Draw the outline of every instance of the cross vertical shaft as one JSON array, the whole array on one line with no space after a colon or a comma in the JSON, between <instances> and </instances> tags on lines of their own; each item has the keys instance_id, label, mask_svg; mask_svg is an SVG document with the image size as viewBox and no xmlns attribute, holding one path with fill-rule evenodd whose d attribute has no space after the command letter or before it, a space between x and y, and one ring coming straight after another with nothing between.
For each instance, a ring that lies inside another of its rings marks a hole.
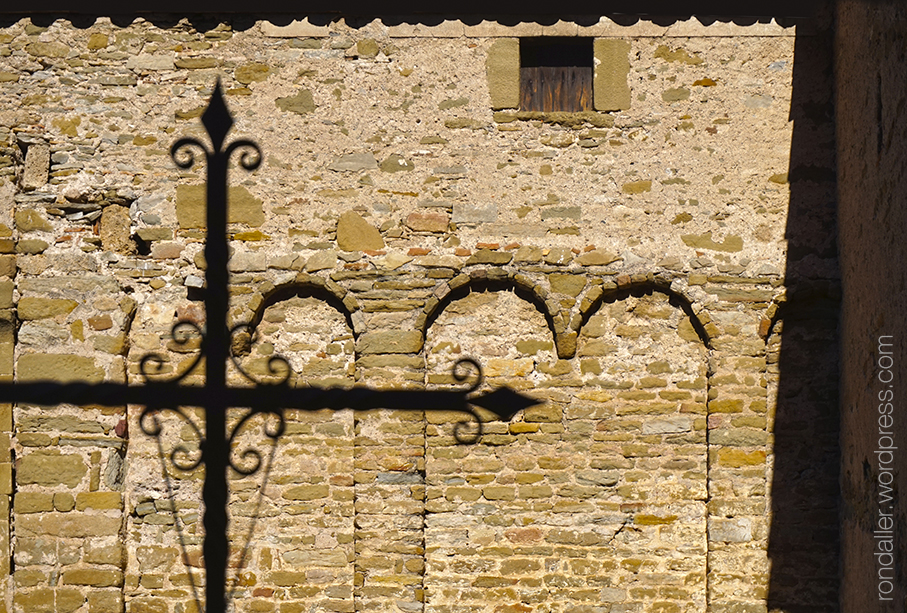
<instances>
[{"instance_id":1,"label":"cross vertical shaft","mask_svg":"<svg viewBox=\"0 0 907 613\"><path fill-rule=\"evenodd\" d=\"M212 139L213 151L208 160L206 220L207 226L205 257L207 263L205 298L206 309L205 364L207 397L205 447L203 453L206 471L203 489L205 537L203 547L206 571L206 613L223 613L226 609L225 593L228 552L227 475L229 447L226 430L227 390L226 371L229 337L226 320L229 301L228 285L227 202L227 167L230 150L222 151L223 139L232 122L226 114L228 122L214 113L210 118L209 133Z\"/></svg>"}]
</instances>

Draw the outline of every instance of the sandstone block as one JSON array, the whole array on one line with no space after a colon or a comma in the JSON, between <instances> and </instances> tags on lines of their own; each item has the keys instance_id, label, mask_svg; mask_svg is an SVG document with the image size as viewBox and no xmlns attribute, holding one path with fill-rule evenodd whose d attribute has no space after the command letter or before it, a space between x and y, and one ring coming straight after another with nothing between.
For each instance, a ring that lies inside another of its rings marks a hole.
<instances>
[{"instance_id":1,"label":"sandstone block","mask_svg":"<svg viewBox=\"0 0 907 613\"><path fill-rule=\"evenodd\" d=\"M372 58L377 56L379 52L379 47L376 41L370 37L357 42L356 46L358 55L364 58Z\"/></svg>"},{"instance_id":2,"label":"sandstone block","mask_svg":"<svg viewBox=\"0 0 907 613\"><path fill-rule=\"evenodd\" d=\"M91 564L112 565L121 566L124 558L124 549L121 543L110 546L91 546L86 549L84 560Z\"/></svg>"},{"instance_id":3,"label":"sandstone block","mask_svg":"<svg viewBox=\"0 0 907 613\"><path fill-rule=\"evenodd\" d=\"M630 109L631 104L631 93L627 81L630 67L629 62L630 42L625 40L599 38L594 40L593 52L595 60L595 65L593 79L593 103L596 110L603 111L614 111Z\"/></svg>"},{"instance_id":4,"label":"sandstone block","mask_svg":"<svg viewBox=\"0 0 907 613\"><path fill-rule=\"evenodd\" d=\"M282 556L285 562L294 566L304 568L310 568L314 566L342 567L346 565L348 561L345 553L341 550L329 550L325 551L313 550L292 550L284 553Z\"/></svg>"},{"instance_id":5,"label":"sandstone block","mask_svg":"<svg viewBox=\"0 0 907 613\"><path fill-rule=\"evenodd\" d=\"M93 330L100 331L112 328L113 322L109 314L105 314L93 317L89 317L88 320L89 325Z\"/></svg>"},{"instance_id":6,"label":"sandstone block","mask_svg":"<svg viewBox=\"0 0 907 613\"><path fill-rule=\"evenodd\" d=\"M84 274L79 276L62 276L43 278L30 278L22 279L19 285L20 292L29 292L42 295L70 290L78 292L90 292L96 290L103 293L114 294L119 293L119 285L115 278L109 276Z\"/></svg>"},{"instance_id":7,"label":"sandstone block","mask_svg":"<svg viewBox=\"0 0 907 613\"><path fill-rule=\"evenodd\" d=\"M533 358L520 358L516 359L496 358L492 358L487 361L485 371L485 375L489 377L524 377L529 375L533 370L534 366L534 362Z\"/></svg>"},{"instance_id":8,"label":"sandstone block","mask_svg":"<svg viewBox=\"0 0 907 613\"><path fill-rule=\"evenodd\" d=\"M66 513L72 510L75 506L75 500L71 493L65 492L56 492L53 496L54 509L59 512Z\"/></svg>"},{"instance_id":9,"label":"sandstone block","mask_svg":"<svg viewBox=\"0 0 907 613\"><path fill-rule=\"evenodd\" d=\"M34 255L42 253L49 247L49 244L45 241L38 239L21 239L16 243L15 250L16 253L28 255Z\"/></svg>"},{"instance_id":10,"label":"sandstone block","mask_svg":"<svg viewBox=\"0 0 907 613\"><path fill-rule=\"evenodd\" d=\"M702 249L729 252L738 252L743 250L743 241L741 237L736 235L727 235L724 240L720 243L715 242L712 238L712 232L710 231L700 235L695 235L691 234L685 235L681 235L681 239L687 246Z\"/></svg>"},{"instance_id":11,"label":"sandstone block","mask_svg":"<svg viewBox=\"0 0 907 613\"><path fill-rule=\"evenodd\" d=\"M496 222L498 218L498 207L495 203L487 204L481 204L454 202L452 220L456 223L489 223Z\"/></svg>"},{"instance_id":12,"label":"sandstone block","mask_svg":"<svg viewBox=\"0 0 907 613\"><path fill-rule=\"evenodd\" d=\"M136 548L136 556L141 571L165 571L170 569L177 560L179 550L174 547L150 546L140 546Z\"/></svg>"},{"instance_id":13,"label":"sandstone block","mask_svg":"<svg viewBox=\"0 0 907 613\"><path fill-rule=\"evenodd\" d=\"M338 221L336 234L338 246L344 251L382 250L385 245L379 231L358 214L352 211L347 211L341 215Z\"/></svg>"},{"instance_id":14,"label":"sandstone block","mask_svg":"<svg viewBox=\"0 0 907 613\"><path fill-rule=\"evenodd\" d=\"M446 214L438 213L421 213L415 212L407 216L406 224L412 231L439 233L446 232L449 224L449 218Z\"/></svg>"},{"instance_id":15,"label":"sandstone block","mask_svg":"<svg viewBox=\"0 0 907 613\"><path fill-rule=\"evenodd\" d=\"M17 271L16 260L16 256L12 255L0 255L0 277L6 277L10 278L15 277Z\"/></svg>"},{"instance_id":16,"label":"sandstone block","mask_svg":"<svg viewBox=\"0 0 907 613\"><path fill-rule=\"evenodd\" d=\"M304 114L313 112L317 108L311 91L304 89L300 89L296 95L276 99L275 103L279 109L286 112L290 112L298 114Z\"/></svg>"},{"instance_id":17,"label":"sandstone block","mask_svg":"<svg viewBox=\"0 0 907 613\"><path fill-rule=\"evenodd\" d=\"M690 90L686 88L681 87L679 88L670 88L662 92L662 99L666 102L675 102L689 99L690 95Z\"/></svg>"},{"instance_id":18,"label":"sandstone block","mask_svg":"<svg viewBox=\"0 0 907 613\"><path fill-rule=\"evenodd\" d=\"M50 163L50 149L48 145L44 144L31 144L26 151L25 166L21 180L22 187L26 190L34 190L43 186L47 183Z\"/></svg>"},{"instance_id":19,"label":"sandstone block","mask_svg":"<svg viewBox=\"0 0 907 613\"><path fill-rule=\"evenodd\" d=\"M519 352L528 355L533 355L541 351L551 350L554 344L550 341L530 340L524 340L516 342L516 347Z\"/></svg>"},{"instance_id":20,"label":"sandstone block","mask_svg":"<svg viewBox=\"0 0 907 613\"><path fill-rule=\"evenodd\" d=\"M514 500L516 496L515 488L504 486L487 486L482 489L482 495L487 500Z\"/></svg>"},{"instance_id":21,"label":"sandstone block","mask_svg":"<svg viewBox=\"0 0 907 613\"><path fill-rule=\"evenodd\" d=\"M642 430L644 434L664 434L686 432L692 430L693 418L686 416L675 416L673 417L668 417L647 421L643 425Z\"/></svg>"},{"instance_id":22,"label":"sandstone block","mask_svg":"<svg viewBox=\"0 0 907 613\"><path fill-rule=\"evenodd\" d=\"M417 353L421 350L423 342L422 334L417 330L390 330L386 331L367 332L361 335L357 342L357 351L361 354L388 354Z\"/></svg>"},{"instance_id":23,"label":"sandstone block","mask_svg":"<svg viewBox=\"0 0 907 613\"><path fill-rule=\"evenodd\" d=\"M641 180L639 181L629 182L622 185L622 192L628 194L638 194L651 191L651 187L652 183L651 180Z\"/></svg>"},{"instance_id":24,"label":"sandstone block","mask_svg":"<svg viewBox=\"0 0 907 613\"><path fill-rule=\"evenodd\" d=\"M601 486L612 486L616 485L619 479L619 473L615 471L589 469L576 472L577 483L583 484Z\"/></svg>"},{"instance_id":25,"label":"sandstone block","mask_svg":"<svg viewBox=\"0 0 907 613\"><path fill-rule=\"evenodd\" d=\"M244 64L236 68L234 74L236 80L240 83L245 84L249 84L253 82L258 82L266 80L271 73L270 67L267 64L258 62L254 62Z\"/></svg>"},{"instance_id":26,"label":"sandstone block","mask_svg":"<svg viewBox=\"0 0 907 613\"><path fill-rule=\"evenodd\" d=\"M28 44L25 48L29 54L39 57L43 57L62 58L67 56L70 50L68 46L60 42L55 41L51 42L36 41Z\"/></svg>"},{"instance_id":27,"label":"sandstone block","mask_svg":"<svg viewBox=\"0 0 907 613\"><path fill-rule=\"evenodd\" d=\"M126 342L126 334L122 332L114 335L96 335L92 337L92 345L95 350L114 355L124 355L128 346Z\"/></svg>"},{"instance_id":28,"label":"sandstone block","mask_svg":"<svg viewBox=\"0 0 907 613\"><path fill-rule=\"evenodd\" d=\"M116 492L82 492L76 495L76 509L80 511L88 509L109 510L111 509L118 510L123 508L122 494Z\"/></svg>"},{"instance_id":29,"label":"sandstone block","mask_svg":"<svg viewBox=\"0 0 907 613\"><path fill-rule=\"evenodd\" d=\"M378 164L376 159L372 153L354 153L340 156L335 158L333 162L326 167L330 170L341 172L349 171L350 172L356 172L364 170L373 170L378 168Z\"/></svg>"},{"instance_id":30,"label":"sandstone block","mask_svg":"<svg viewBox=\"0 0 907 613\"><path fill-rule=\"evenodd\" d=\"M79 590L63 588L58 589L46 588L41 588L36 590L17 590L13 599L14 605L23 611L30 613L72 613L84 605L85 597Z\"/></svg>"},{"instance_id":31,"label":"sandstone block","mask_svg":"<svg viewBox=\"0 0 907 613\"><path fill-rule=\"evenodd\" d=\"M15 496L14 503L14 509L16 513L36 513L53 511L53 495L45 493L25 492L20 492Z\"/></svg>"},{"instance_id":32,"label":"sandstone block","mask_svg":"<svg viewBox=\"0 0 907 613\"><path fill-rule=\"evenodd\" d=\"M80 455L48 451L37 451L23 456L18 462L17 473L17 480L20 485L35 484L45 486L55 486L64 485L71 488L79 484L88 471Z\"/></svg>"},{"instance_id":33,"label":"sandstone block","mask_svg":"<svg viewBox=\"0 0 907 613\"><path fill-rule=\"evenodd\" d=\"M93 590L88 595L89 613L122 613L123 609L123 599L122 594L118 591L107 591Z\"/></svg>"},{"instance_id":34,"label":"sandstone block","mask_svg":"<svg viewBox=\"0 0 907 613\"><path fill-rule=\"evenodd\" d=\"M332 250L323 250L318 252L307 260L305 267L306 272L313 272L321 270L330 269L334 268L337 263L337 252Z\"/></svg>"},{"instance_id":35,"label":"sandstone block","mask_svg":"<svg viewBox=\"0 0 907 613\"><path fill-rule=\"evenodd\" d=\"M714 400L711 400L708 404L709 411L713 413L737 413L742 412L744 404L744 400L740 399L718 399Z\"/></svg>"},{"instance_id":36,"label":"sandstone block","mask_svg":"<svg viewBox=\"0 0 907 613\"><path fill-rule=\"evenodd\" d=\"M709 440L710 444L716 445L739 446L760 446L769 444L770 435L764 431L748 428L734 428L730 429L718 429L711 432Z\"/></svg>"},{"instance_id":37,"label":"sandstone block","mask_svg":"<svg viewBox=\"0 0 907 613\"><path fill-rule=\"evenodd\" d=\"M560 423L563 417L561 408L552 403L546 403L544 404L530 407L525 410L523 416L524 421L532 423L534 422L549 423Z\"/></svg>"},{"instance_id":38,"label":"sandstone block","mask_svg":"<svg viewBox=\"0 0 907 613\"><path fill-rule=\"evenodd\" d=\"M467 265L482 264L501 265L508 264L513 258L513 253L507 252L493 251L489 249L480 249L469 258L466 263Z\"/></svg>"},{"instance_id":39,"label":"sandstone block","mask_svg":"<svg viewBox=\"0 0 907 613\"><path fill-rule=\"evenodd\" d=\"M63 573L63 583L67 585L77 585L97 587L115 587L123 584L123 573L118 570L87 569L77 569L65 570Z\"/></svg>"},{"instance_id":40,"label":"sandstone block","mask_svg":"<svg viewBox=\"0 0 907 613\"><path fill-rule=\"evenodd\" d=\"M170 609L167 598L152 597L132 598L129 603L129 613L169 613Z\"/></svg>"},{"instance_id":41,"label":"sandstone block","mask_svg":"<svg viewBox=\"0 0 907 613\"><path fill-rule=\"evenodd\" d=\"M329 495L330 490L328 485L318 484L320 485L310 485L298 486L290 488L284 492L283 497L289 500L307 501L325 498Z\"/></svg>"},{"instance_id":42,"label":"sandstone block","mask_svg":"<svg viewBox=\"0 0 907 613\"><path fill-rule=\"evenodd\" d=\"M573 254L571 250L572 249L559 247L550 249L547 254L544 255L544 261L549 264L560 265L568 265L573 259Z\"/></svg>"},{"instance_id":43,"label":"sandstone block","mask_svg":"<svg viewBox=\"0 0 907 613\"><path fill-rule=\"evenodd\" d=\"M36 210L32 209L22 209L15 212L14 218L17 229L21 232L39 231L46 232L51 232L53 229L46 219Z\"/></svg>"},{"instance_id":44,"label":"sandstone block","mask_svg":"<svg viewBox=\"0 0 907 613\"><path fill-rule=\"evenodd\" d=\"M724 519L718 518L710 518L708 534L709 541L716 542L734 542L739 543L751 541L753 539L751 519L743 518Z\"/></svg>"},{"instance_id":45,"label":"sandstone block","mask_svg":"<svg viewBox=\"0 0 907 613\"><path fill-rule=\"evenodd\" d=\"M586 280L582 275L562 274L553 274L549 276L551 287L552 292L561 293L575 297L581 293L586 284Z\"/></svg>"},{"instance_id":46,"label":"sandstone block","mask_svg":"<svg viewBox=\"0 0 907 613\"><path fill-rule=\"evenodd\" d=\"M127 59L126 66L129 69L141 71L157 71L172 70L174 67L174 55L172 54L142 54L131 56Z\"/></svg>"},{"instance_id":47,"label":"sandstone block","mask_svg":"<svg viewBox=\"0 0 907 613\"><path fill-rule=\"evenodd\" d=\"M754 466L764 464L766 460L766 452L763 450L756 450L749 452L733 448L722 448L717 451L717 465L726 466L732 468L739 468L747 466Z\"/></svg>"},{"instance_id":48,"label":"sandstone block","mask_svg":"<svg viewBox=\"0 0 907 613\"><path fill-rule=\"evenodd\" d=\"M176 60L174 65L178 68L193 70L201 69L216 68L219 64L218 58L213 57L184 57Z\"/></svg>"},{"instance_id":49,"label":"sandstone block","mask_svg":"<svg viewBox=\"0 0 907 613\"><path fill-rule=\"evenodd\" d=\"M393 173L404 171L412 171L414 168L414 164L410 161L397 154L393 154L380 163L379 167L382 172Z\"/></svg>"},{"instance_id":50,"label":"sandstone block","mask_svg":"<svg viewBox=\"0 0 907 613\"><path fill-rule=\"evenodd\" d=\"M136 233L140 239L147 242L163 240L169 240L173 238L173 232L171 228L155 227L147 227L138 229Z\"/></svg>"},{"instance_id":51,"label":"sandstone block","mask_svg":"<svg viewBox=\"0 0 907 613\"><path fill-rule=\"evenodd\" d=\"M581 255L576 258L577 263L584 266L593 265L601 266L609 264L622 258L616 254L610 252L599 250L592 250Z\"/></svg>"},{"instance_id":52,"label":"sandstone block","mask_svg":"<svg viewBox=\"0 0 907 613\"><path fill-rule=\"evenodd\" d=\"M13 281L0 281L0 309L10 309L14 307L13 300ZM12 333L13 329L12 321L9 321L4 318L0 318L0 343L11 342L13 341Z\"/></svg>"},{"instance_id":53,"label":"sandstone block","mask_svg":"<svg viewBox=\"0 0 907 613\"><path fill-rule=\"evenodd\" d=\"M104 370L97 365L94 359L88 357L66 354L23 354L18 360L16 370L18 381L32 381L51 380L61 382L81 382L96 383L102 381L105 375Z\"/></svg>"},{"instance_id":54,"label":"sandstone block","mask_svg":"<svg viewBox=\"0 0 907 613\"><path fill-rule=\"evenodd\" d=\"M502 38L495 41L489 49L486 61L486 72L489 92L493 109L516 108L520 105L520 51L518 38Z\"/></svg>"}]
</instances>

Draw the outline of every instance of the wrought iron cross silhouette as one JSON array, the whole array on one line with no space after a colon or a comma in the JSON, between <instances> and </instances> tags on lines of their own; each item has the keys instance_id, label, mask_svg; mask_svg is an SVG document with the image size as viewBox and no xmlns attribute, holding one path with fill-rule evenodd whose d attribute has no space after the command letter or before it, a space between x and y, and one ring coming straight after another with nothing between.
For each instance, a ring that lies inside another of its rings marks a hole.
<instances>
[{"instance_id":1,"label":"wrought iron cross silhouette","mask_svg":"<svg viewBox=\"0 0 907 613\"><path fill-rule=\"evenodd\" d=\"M483 379L479 363L471 359L458 361L452 375L461 384L474 377L468 388L460 390L373 390L366 388L330 388L292 387L288 384L290 371L288 361L277 356L268 363L274 373L280 364L285 375L278 383L257 382L244 372L230 349L230 338L240 329L249 327L245 324L228 329L229 288L227 226L227 172L230 156L241 148L240 164L249 172L258 168L263 157L257 143L241 139L224 146L225 139L233 124L219 80L201 120L213 145L209 151L201 141L185 137L172 144L171 157L180 168L187 169L195 164L192 148L202 149L207 163L207 234L204 254L207 262L205 291L206 331L189 321L175 322L171 334L180 343L180 329L195 330L202 338L200 350L191 366L174 378L164 381L152 376L160 373L163 358L154 354L145 355L140 364L145 383L138 385L111 383L59 383L46 381L18 384L0 384L0 403L134 405L145 406L139 421L145 433L157 438L162 462L164 458L159 415L164 410L175 412L192 424L200 436L201 453L198 459L180 465L176 457L187 450L179 446L171 452L171 461L181 470L191 470L204 463L206 470L203 488L204 518L205 610L209 613L225 613L227 604L226 579L228 553L227 470L231 469L243 474L254 474L261 466L261 454L253 449L242 454L255 460L251 468L239 466L230 459L231 447L240 428L254 415L269 414L276 416L278 427L264 432L276 442L284 430L284 409L319 410L355 410L386 409L410 411L452 411L467 415L467 420L456 423L454 432L460 442L476 442L481 435L482 420L474 407L486 408L502 420L510 420L518 412L538 402L504 387L475 395ZM255 385L251 387L230 387L227 378L227 359ZM205 386L188 386L180 383L204 358ZM205 434L201 433L181 407L201 407L205 414ZM229 432L227 408L244 408L248 411ZM467 423L477 427L475 432L464 434Z\"/></svg>"}]
</instances>

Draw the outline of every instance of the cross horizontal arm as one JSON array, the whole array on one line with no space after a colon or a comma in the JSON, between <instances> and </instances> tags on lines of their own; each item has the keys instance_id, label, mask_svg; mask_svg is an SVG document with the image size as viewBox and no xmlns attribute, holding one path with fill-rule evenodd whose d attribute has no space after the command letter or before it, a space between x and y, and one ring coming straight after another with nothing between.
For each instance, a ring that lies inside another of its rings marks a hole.
<instances>
[{"instance_id":1,"label":"cross horizontal arm","mask_svg":"<svg viewBox=\"0 0 907 613\"><path fill-rule=\"evenodd\" d=\"M258 412L282 408L312 411L325 409L336 410L350 409L359 410L385 409L402 410L471 412L470 404L489 409L502 420L510 420L519 411L539 402L502 387L491 392L468 397L468 390L376 390L362 387L344 388L292 388L282 385L261 385L254 388L227 388L230 407L246 407ZM0 403L30 403L40 405L55 405L59 404L116 406L128 404L159 407L194 406L207 406L210 391L203 387L188 386L165 382L152 382L135 386L116 383L74 383L35 382L18 384L0 384Z\"/></svg>"}]
</instances>

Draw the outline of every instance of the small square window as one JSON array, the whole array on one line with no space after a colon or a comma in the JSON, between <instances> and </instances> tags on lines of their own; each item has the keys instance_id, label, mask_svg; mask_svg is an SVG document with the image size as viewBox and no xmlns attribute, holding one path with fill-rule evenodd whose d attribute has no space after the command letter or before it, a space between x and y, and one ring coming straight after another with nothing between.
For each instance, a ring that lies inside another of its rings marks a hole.
<instances>
[{"instance_id":1,"label":"small square window","mask_svg":"<svg viewBox=\"0 0 907 613\"><path fill-rule=\"evenodd\" d=\"M520 38L520 109L527 111L564 111L573 112L593 109L593 42L591 38L573 38L548 37L544 38Z\"/></svg>"}]
</instances>

